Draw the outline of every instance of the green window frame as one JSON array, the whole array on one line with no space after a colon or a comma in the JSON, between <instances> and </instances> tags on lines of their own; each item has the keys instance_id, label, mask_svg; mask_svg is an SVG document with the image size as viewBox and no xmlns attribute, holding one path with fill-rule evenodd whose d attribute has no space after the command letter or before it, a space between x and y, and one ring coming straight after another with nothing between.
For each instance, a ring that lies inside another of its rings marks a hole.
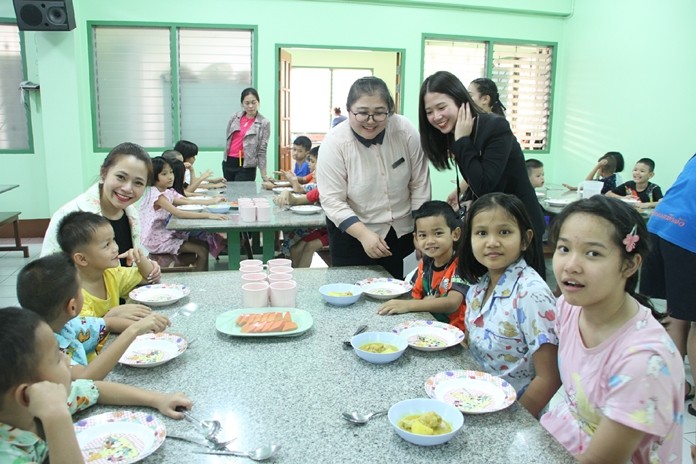
<instances>
[{"instance_id":1,"label":"green window frame","mask_svg":"<svg viewBox=\"0 0 696 464\"><path fill-rule=\"evenodd\" d=\"M27 80L27 71L24 41L24 34L19 29L14 18L0 18L0 153L34 153L30 104L32 91L20 89L20 83Z\"/></svg>"},{"instance_id":2,"label":"green window frame","mask_svg":"<svg viewBox=\"0 0 696 464\"><path fill-rule=\"evenodd\" d=\"M239 98L243 88L255 87L257 30L255 26L236 25L87 22L88 36L93 145L94 152L106 152L118 143L130 141L140 144L153 152L170 149L178 139L186 139L197 143L201 151L223 150L224 144L224 131L230 115L240 107Z\"/></svg>"},{"instance_id":3,"label":"green window frame","mask_svg":"<svg viewBox=\"0 0 696 464\"><path fill-rule=\"evenodd\" d=\"M481 77L492 79L496 83L501 101L506 107L506 116L516 137L525 153L548 153L550 149L551 128L556 58L558 51L557 43L538 41L527 41L474 37L458 37L424 34L422 44L423 68L423 79L438 70L447 70L458 76L466 87L474 79Z\"/></svg>"}]
</instances>

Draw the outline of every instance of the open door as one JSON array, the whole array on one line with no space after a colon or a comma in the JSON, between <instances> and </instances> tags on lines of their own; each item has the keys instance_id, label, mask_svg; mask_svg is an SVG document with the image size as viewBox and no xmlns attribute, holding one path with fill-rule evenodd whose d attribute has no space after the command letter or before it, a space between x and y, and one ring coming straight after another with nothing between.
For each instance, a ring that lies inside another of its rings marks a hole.
<instances>
[{"instance_id":1,"label":"open door","mask_svg":"<svg viewBox=\"0 0 696 464\"><path fill-rule=\"evenodd\" d=\"M279 101L279 116L278 114L279 128L278 167L282 170L292 170L291 138L290 125L290 83L291 55L287 50L280 48L279 85L280 90Z\"/></svg>"}]
</instances>

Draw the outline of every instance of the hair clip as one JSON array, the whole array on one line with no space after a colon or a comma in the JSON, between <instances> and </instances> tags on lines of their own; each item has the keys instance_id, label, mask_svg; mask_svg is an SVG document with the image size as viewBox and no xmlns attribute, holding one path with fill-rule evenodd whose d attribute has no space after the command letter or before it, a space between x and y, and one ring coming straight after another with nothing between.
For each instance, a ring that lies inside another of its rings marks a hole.
<instances>
[{"instance_id":1,"label":"hair clip","mask_svg":"<svg viewBox=\"0 0 696 464\"><path fill-rule=\"evenodd\" d=\"M637 234L637 225L634 225L630 232L626 236L623 241L626 251L630 253L635 249L636 245L640 238Z\"/></svg>"}]
</instances>

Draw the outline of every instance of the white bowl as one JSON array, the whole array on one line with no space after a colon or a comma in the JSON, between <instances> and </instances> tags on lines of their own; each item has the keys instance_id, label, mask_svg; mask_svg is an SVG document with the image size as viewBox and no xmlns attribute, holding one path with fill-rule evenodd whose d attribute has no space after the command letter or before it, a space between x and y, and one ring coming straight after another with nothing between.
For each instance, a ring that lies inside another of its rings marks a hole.
<instances>
[{"instance_id":1,"label":"white bowl","mask_svg":"<svg viewBox=\"0 0 696 464\"><path fill-rule=\"evenodd\" d=\"M228 213L232 205L223 203L222 204L210 205L207 206L208 211L212 213L221 214Z\"/></svg>"},{"instance_id":2,"label":"white bowl","mask_svg":"<svg viewBox=\"0 0 696 464\"><path fill-rule=\"evenodd\" d=\"M404 400L395 404L388 410L388 419L397 434L405 440L411 443L422 446L432 446L445 443L453 438L463 427L464 419L462 413L455 407L447 403L438 400L422 398ZM433 411L439 415L452 426L452 431L448 433L439 435L425 435L415 434L402 429L398 426L398 422L406 416L420 414Z\"/></svg>"},{"instance_id":3,"label":"white bowl","mask_svg":"<svg viewBox=\"0 0 696 464\"><path fill-rule=\"evenodd\" d=\"M361 358L369 362L377 364L384 364L392 362L401 357L408 346L406 338L390 332L366 332L353 336L351 340L351 344L356 354ZM368 343L381 343L390 344L397 347L397 351L390 353L374 353L362 350L358 347Z\"/></svg>"},{"instance_id":4,"label":"white bowl","mask_svg":"<svg viewBox=\"0 0 696 464\"><path fill-rule=\"evenodd\" d=\"M342 283L325 284L319 288L319 291L325 301L330 304L340 306L347 306L357 302L362 293L361 287L352 284ZM353 294L349 296L344 296L330 295L334 292L340 292L338 293L349 292Z\"/></svg>"}]
</instances>

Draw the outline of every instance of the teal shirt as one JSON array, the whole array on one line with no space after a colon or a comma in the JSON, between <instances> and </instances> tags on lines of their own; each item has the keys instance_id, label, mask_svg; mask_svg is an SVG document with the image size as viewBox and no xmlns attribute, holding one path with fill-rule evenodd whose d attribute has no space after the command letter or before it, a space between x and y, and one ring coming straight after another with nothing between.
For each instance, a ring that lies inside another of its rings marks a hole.
<instances>
[{"instance_id":1,"label":"teal shirt","mask_svg":"<svg viewBox=\"0 0 696 464\"><path fill-rule=\"evenodd\" d=\"M48 445L41 437L32 432L19 429L0 422L0 464L44 463L48 456ZM67 406L72 415L93 405L97 402L99 395L98 389L92 380L81 379L72 382L70 394L67 401Z\"/></svg>"}]
</instances>

